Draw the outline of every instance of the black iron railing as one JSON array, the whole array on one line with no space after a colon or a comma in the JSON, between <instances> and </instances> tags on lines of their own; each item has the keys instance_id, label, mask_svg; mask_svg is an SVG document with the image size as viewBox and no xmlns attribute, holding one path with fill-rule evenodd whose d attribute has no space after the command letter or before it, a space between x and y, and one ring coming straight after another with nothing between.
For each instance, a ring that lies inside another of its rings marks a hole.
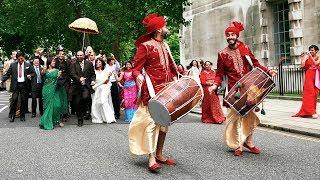
<instances>
[{"instance_id":1,"label":"black iron railing","mask_svg":"<svg viewBox=\"0 0 320 180\"><path fill-rule=\"evenodd\" d=\"M275 93L279 93L280 95L289 94L299 94L303 91L303 87L305 72L305 70L298 65L287 65L285 66L281 64L279 66L273 67L269 67L269 69L273 69L277 71L278 75L272 78L276 84L276 86L271 92Z\"/></svg>"}]
</instances>

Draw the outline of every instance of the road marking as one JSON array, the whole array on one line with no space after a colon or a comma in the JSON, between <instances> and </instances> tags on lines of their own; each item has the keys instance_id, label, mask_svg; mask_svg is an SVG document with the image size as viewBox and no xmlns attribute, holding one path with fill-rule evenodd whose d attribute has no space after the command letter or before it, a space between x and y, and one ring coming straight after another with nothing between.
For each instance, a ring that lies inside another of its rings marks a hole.
<instances>
[{"instance_id":1,"label":"road marking","mask_svg":"<svg viewBox=\"0 0 320 180\"><path fill-rule=\"evenodd\" d=\"M305 135L298 134L287 132L276 130L275 130L261 127L257 128L262 131L263 131L276 134L287 136L299 139L310 141L316 142L320 142L320 138L313 137L309 136L305 136Z\"/></svg>"},{"instance_id":2,"label":"road marking","mask_svg":"<svg viewBox=\"0 0 320 180\"><path fill-rule=\"evenodd\" d=\"M9 106L5 106L0 109L0 113L5 109Z\"/></svg>"}]
</instances>

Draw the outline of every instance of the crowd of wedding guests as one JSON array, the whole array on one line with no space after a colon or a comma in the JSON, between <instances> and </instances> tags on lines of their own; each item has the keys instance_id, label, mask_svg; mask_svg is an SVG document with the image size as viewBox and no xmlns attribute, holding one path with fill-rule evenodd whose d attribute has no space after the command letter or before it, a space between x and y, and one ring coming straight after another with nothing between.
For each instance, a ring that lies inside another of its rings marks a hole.
<instances>
[{"instance_id":1,"label":"crowd of wedding guests","mask_svg":"<svg viewBox=\"0 0 320 180\"><path fill-rule=\"evenodd\" d=\"M71 114L76 114L78 118L78 126L83 126L83 120L92 120L93 123L113 123L120 118L120 108L123 107L125 112L125 121L130 122L137 107L135 103L137 94L137 89L131 71L132 66L131 62L126 62L122 68L119 63L111 53L109 56L101 53L97 55L91 47L87 47L85 52L79 50L74 56L66 56L63 47L58 47L54 56L45 57L42 48L38 48L33 57L27 60L25 54L19 51L13 51L11 55L11 59L5 62L2 76L1 83L5 84L6 88L10 93L10 109L9 116L10 122L14 122L15 118L20 117L20 121L25 121L25 114L30 113L33 118L37 116L37 106L40 117L40 128L47 129L52 129L56 126L63 126ZM28 101L31 97L32 102L31 105L31 112L29 112Z\"/></svg>"},{"instance_id":2,"label":"crowd of wedding guests","mask_svg":"<svg viewBox=\"0 0 320 180\"><path fill-rule=\"evenodd\" d=\"M5 62L1 81L10 93L10 107L9 116L10 122L14 122L15 118L20 117L20 121L25 121L25 113L31 113L32 118L37 117L37 107L40 117L40 128L48 130L52 129L57 126L63 127L70 115L76 115L78 119L78 126L83 126L83 120L90 120L94 123L115 123L120 117L120 109L123 108L125 121L130 122L134 114L138 107L137 103L137 97L138 91L132 71L133 65L131 61L126 61L122 67L113 54L105 55L102 51L97 55L91 47L87 47L85 52L81 51L76 52L73 57L70 53L66 55L63 47L59 45L54 56L45 57L43 48L38 48L35 52L33 57L27 60L25 54L20 51L13 51L10 60ZM225 119L221 109L217 92L210 89L215 73L212 67L212 63L208 61L199 61L193 60L186 69L180 64L176 65L180 76L191 76L203 87L205 96L202 102L202 122L207 123L222 123ZM28 101L31 97L31 112L29 112Z\"/></svg>"}]
</instances>

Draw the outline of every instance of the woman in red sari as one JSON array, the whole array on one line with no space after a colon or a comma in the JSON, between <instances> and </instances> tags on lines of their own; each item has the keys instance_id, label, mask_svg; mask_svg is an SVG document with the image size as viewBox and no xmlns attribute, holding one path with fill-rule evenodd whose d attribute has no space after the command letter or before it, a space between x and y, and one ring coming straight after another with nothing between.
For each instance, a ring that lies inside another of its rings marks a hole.
<instances>
[{"instance_id":1,"label":"woman in red sari","mask_svg":"<svg viewBox=\"0 0 320 180\"><path fill-rule=\"evenodd\" d=\"M215 72L211 69L212 65L212 63L208 61L207 60L204 64L204 69L201 71L200 76L201 85L202 85L204 92L204 96L202 102L202 115L201 119L203 123L213 123L222 124L225 119L220 102L219 98L216 91L213 91L212 86L214 82L215 74Z\"/></svg>"},{"instance_id":2,"label":"woman in red sari","mask_svg":"<svg viewBox=\"0 0 320 180\"><path fill-rule=\"evenodd\" d=\"M302 54L301 59L301 67L305 69L306 70L305 74L305 78L303 90L302 105L299 112L292 117L307 117L318 118L317 111L316 113L317 98L320 86L317 87L318 82L320 74L320 66L319 68L320 61L319 57L316 53L320 50L319 49L316 45L311 45L309 48L310 55L304 54Z\"/></svg>"}]
</instances>

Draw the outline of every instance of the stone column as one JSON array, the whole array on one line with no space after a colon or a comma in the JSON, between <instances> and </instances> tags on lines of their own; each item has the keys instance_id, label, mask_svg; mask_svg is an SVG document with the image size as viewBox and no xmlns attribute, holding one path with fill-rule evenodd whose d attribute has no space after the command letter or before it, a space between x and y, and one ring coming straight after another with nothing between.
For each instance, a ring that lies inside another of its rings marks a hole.
<instances>
[{"instance_id":1,"label":"stone column","mask_svg":"<svg viewBox=\"0 0 320 180\"><path fill-rule=\"evenodd\" d=\"M269 57L269 51L268 34L268 24L266 12L267 8L267 4L266 0L260 0L259 7L260 14L260 18L261 36L260 41L262 49L261 50L261 58L263 61L265 65L270 65L268 61Z\"/></svg>"},{"instance_id":2,"label":"stone column","mask_svg":"<svg viewBox=\"0 0 320 180\"><path fill-rule=\"evenodd\" d=\"M296 64L300 64L300 60L299 57L300 55L303 51L303 44L302 40L303 36L302 25L303 16L302 18L303 11L302 13L303 7L302 0L288 0L289 8L289 16L290 26L289 35L291 40L290 53L291 58L293 63Z\"/></svg>"}]
</instances>

